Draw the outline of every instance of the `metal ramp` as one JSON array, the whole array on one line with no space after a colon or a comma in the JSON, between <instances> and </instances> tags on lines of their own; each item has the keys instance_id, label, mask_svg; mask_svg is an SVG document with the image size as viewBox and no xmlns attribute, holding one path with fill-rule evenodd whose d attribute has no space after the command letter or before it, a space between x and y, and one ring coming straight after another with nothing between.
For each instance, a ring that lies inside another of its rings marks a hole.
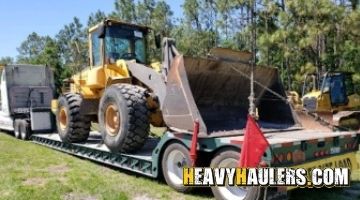
<instances>
[{"instance_id":1,"label":"metal ramp","mask_svg":"<svg viewBox=\"0 0 360 200\"><path fill-rule=\"evenodd\" d=\"M123 169L142 174L151 177L155 178L157 176L154 171L158 169L153 170L153 165L152 152L156 147L160 139L154 138L148 138L146 143L142 149L133 154L116 153L112 153L102 142L101 136L97 132L92 132L89 138L86 142L82 143L65 143L61 141L59 136L57 133L35 134L31 135L31 140L35 143L42 145L73 155L91 160L100 163Z\"/></svg>"}]
</instances>

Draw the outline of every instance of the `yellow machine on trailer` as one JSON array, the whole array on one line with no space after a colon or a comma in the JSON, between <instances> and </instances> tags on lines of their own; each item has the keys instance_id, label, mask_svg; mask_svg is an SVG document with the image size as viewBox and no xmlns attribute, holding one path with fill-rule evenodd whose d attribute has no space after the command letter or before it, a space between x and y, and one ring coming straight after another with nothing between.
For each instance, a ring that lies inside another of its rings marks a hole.
<instances>
[{"instance_id":1,"label":"yellow machine on trailer","mask_svg":"<svg viewBox=\"0 0 360 200\"><path fill-rule=\"evenodd\" d=\"M98 121L103 133L105 144L113 151L124 151L128 152L141 147L144 143L148 135L150 126L150 121L148 105L151 98L147 96L144 88L136 84L136 80L132 78L125 60L131 60L138 63L147 64L147 45L146 36L150 28L111 20L107 20L102 23L94 27L89 30L89 38L90 66L72 77L69 81L70 83L70 90L59 97L58 101L53 101L53 106L57 114L57 122L59 135L63 141L72 142L82 142L87 140L90 131L91 121Z\"/></svg>"},{"instance_id":2,"label":"yellow machine on trailer","mask_svg":"<svg viewBox=\"0 0 360 200\"><path fill-rule=\"evenodd\" d=\"M308 111L316 114L322 117L332 124L332 125L341 129L345 129L358 130L360 127L360 112L358 111L360 107L360 97L355 90L352 78L353 73L347 72L326 72L320 79L315 75L306 75L303 89L302 106ZM311 78L312 90L306 94L306 90L309 89L308 78Z\"/></svg>"}]
</instances>

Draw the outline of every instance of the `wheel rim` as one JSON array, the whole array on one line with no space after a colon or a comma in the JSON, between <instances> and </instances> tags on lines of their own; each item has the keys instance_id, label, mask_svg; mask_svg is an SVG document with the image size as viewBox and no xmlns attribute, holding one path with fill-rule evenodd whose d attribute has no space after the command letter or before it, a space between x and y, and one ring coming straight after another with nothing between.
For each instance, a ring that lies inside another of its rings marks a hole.
<instances>
[{"instance_id":1,"label":"wheel rim","mask_svg":"<svg viewBox=\"0 0 360 200\"><path fill-rule=\"evenodd\" d=\"M112 136L116 136L119 132L119 127L121 121L120 120L118 108L114 104L110 104L106 109L105 114L105 127L108 134Z\"/></svg>"},{"instance_id":2,"label":"wheel rim","mask_svg":"<svg viewBox=\"0 0 360 200\"><path fill-rule=\"evenodd\" d=\"M219 192L224 199L232 199L241 200L245 199L246 196L249 188L244 187L230 186L226 185L228 186L221 187L217 187L219 191ZM218 167L221 168L227 168L236 167L238 162L239 161L233 158L226 158L220 162Z\"/></svg>"},{"instance_id":3,"label":"wheel rim","mask_svg":"<svg viewBox=\"0 0 360 200\"><path fill-rule=\"evenodd\" d=\"M67 126L68 121L67 117L68 118L66 109L64 108L66 107L62 107L60 108L59 117L59 125L61 130L65 130Z\"/></svg>"},{"instance_id":4,"label":"wheel rim","mask_svg":"<svg viewBox=\"0 0 360 200\"><path fill-rule=\"evenodd\" d=\"M169 178L172 183L176 185L182 185L183 183L183 167L187 166L186 158L184 154L180 151L178 150L174 150L169 153L169 154L166 162L168 171L167 172Z\"/></svg>"}]
</instances>

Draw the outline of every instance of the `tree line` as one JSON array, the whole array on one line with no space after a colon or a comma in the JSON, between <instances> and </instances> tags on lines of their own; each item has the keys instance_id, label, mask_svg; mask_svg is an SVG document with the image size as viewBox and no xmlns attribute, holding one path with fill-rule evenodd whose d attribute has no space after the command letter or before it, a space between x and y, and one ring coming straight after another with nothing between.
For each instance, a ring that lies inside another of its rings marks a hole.
<instances>
[{"instance_id":1,"label":"tree line","mask_svg":"<svg viewBox=\"0 0 360 200\"><path fill-rule=\"evenodd\" d=\"M85 25L76 17L53 37L39 35L35 32L30 34L17 49L20 55L16 58L6 57L0 58L0 63L14 63L47 64L52 67L55 73L56 86L59 88L62 84L62 80L88 64L87 32L88 28L107 18L117 19L128 22L143 25L150 26L154 32L169 37L175 38L179 50L186 55L199 56L206 56L210 49L214 47L222 47L246 51L251 51L251 36L252 30L256 29L257 52L256 56L258 64L271 66L279 68L281 77L286 89L299 91L305 74L317 72L321 73L330 70L340 70L356 72L354 80L359 88L360 82L360 50L360 9L358 0L218 0L184 0L182 7L183 15L178 18L174 16L168 1L156 0L115 0L114 9L110 14L99 11L90 14ZM150 50L150 58L155 59L160 59L160 52L154 49L154 34L149 36ZM255 23L251 23L251 7L255 7Z\"/></svg>"}]
</instances>

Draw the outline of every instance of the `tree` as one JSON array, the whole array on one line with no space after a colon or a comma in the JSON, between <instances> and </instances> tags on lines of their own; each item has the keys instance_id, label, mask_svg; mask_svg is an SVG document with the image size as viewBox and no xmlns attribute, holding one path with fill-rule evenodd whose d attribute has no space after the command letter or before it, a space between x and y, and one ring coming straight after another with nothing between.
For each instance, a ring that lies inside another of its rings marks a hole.
<instances>
[{"instance_id":1,"label":"tree","mask_svg":"<svg viewBox=\"0 0 360 200\"><path fill-rule=\"evenodd\" d=\"M87 25L92 26L103 20L106 16L123 21L151 27L154 33L159 33L163 36L175 38L179 50L184 54L195 56L205 56L212 47L224 47L239 50L251 50L251 33L252 27L249 21L249 12L251 3L256 3L256 10L257 60L259 65L268 65L279 68L281 78L288 89L299 90L305 74L315 72L322 73L329 70L343 70L356 72L360 71L360 17L359 0L318 0L312 1L300 0L184 0L182 7L184 15L179 19L174 20L171 8L164 0L114 0L114 11L109 15L100 11L90 14ZM64 26L53 40L58 46L62 69L76 69L87 64L88 51L87 42L87 28L82 25L77 17L72 22ZM43 52L45 45L51 45L46 41L50 38L31 33L18 49L19 53L18 62L27 63L36 63ZM150 58L160 59L160 50L149 52ZM149 48L153 49L154 39L154 34L149 34ZM360 84L360 73L356 75L355 80ZM42 62L50 58L43 58Z\"/></svg>"},{"instance_id":2,"label":"tree","mask_svg":"<svg viewBox=\"0 0 360 200\"><path fill-rule=\"evenodd\" d=\"M215 21L216 15L215 6L214 8L215 3L211 1L185 0L183 5L184 17L181 19L180 24L174 27L171 35L176 39L178 48L182 53L191 55L196 56L203 56L207 54L211 48L215 46L218 37L216 27L209 25L209 21ZM208 9L214 9L210 13Z\"/></svg>"},{"instance_id":3,"label":"tree","mask_svg":"<svg viewBox=\"0 0 360 200\"><path fill-rule=\"evenodd\" d=\"M195 28L196 28L197 31L202 31L201 15L200 12L201 12L200 7L200 2L197 0L185 0L183 5L184 17L184 22L187 23L188 27Z\"/></svg>"},{"instance_id":4,"label":"tree","mask_svg":"<svg viewBox=\"0 0 360 200\"><path fill-rule=\"evenodd\" d=\"M303 78L306 73L316 72L321 74L329 70L346 69L348 71L354 71L355 63L349 63L350 60L357 60L353 55L357 53L356 43L357 39L353 38L349 40L352 34L352 30L356 30L358 20L352 20L350 16L355 16L356 11L344 4L336 1L326 0L308 1L304 0L272 1L269 0L265 7L261 6L260 15L258 20L259 42L258 41L260 63L269 63L281 69L283 76L286 72L288 82L292 82L291 86L287 89L292 89L299 90ZM348 22L353 25L348 26ZM351 56L345 58L345 55ZM267 26L267 30L263 29ZM351 53L347 53L349 49Z\"/></svg>"},{"instance_id":5,"label":"tree","mask_svg":"<svg viewBox=\"0 0 360 200\"><path fill-rule=\"evenodd\" d=\"M151 26L152 22L152 14L154 11L156 4L155 0L144 0L142 1L138 1L136 7L137 23L147 26Z\"/></svg>"},{"instance_id":6,"label":"tree","mask_svg":"<svg viewBox=\"0 0 360 200\"><path fill-rule=\"evenodd\" d=\"M41 36L34 32L29 35L28 36L26 40L21 43L20 47L16 48L19 53L17 60L18 63L25 63L32 64L36 63L36 59L44 48L45 46L46 41L47 37Z\"/></svg>"},{"instance_id":7,"label":"tree","mask_svg":"<svg viewBox=\"0 0 360 200\"><path fill-rule=\"evenodd\" d=\"M173 13L170 8L170 6L163 1L158 1L160 2L157 2L151 14L151 21L150 26L156 31L163 34L163 36L169 36L173 26L171 18L173 14Z\"/></svg>"},{"instance_id":8,"label":"tree","mask_svg":"<svg viewBox=\"0 0 360 200\"><path fill-rule=\"evenodd\" d=\"M14 59L11 57L1 57L0 60L0 65L5 65L14 63Z\"/></svg>"},{"instance_id":9,"label":"tree","mask_svg":"<svg viewBox=\"0 0 360 200\"><path fill-rule=\"evenodd\" d=\"M45 64L48 66L50 66L54 73L54 79L56 90L56 95L60 94L62 85L63 83L63 79L68 78L70 74L68 69L63 67L61 61L61 54L60 49L57 43L54 39L50 38L47 38L43 51L40 53L37 59L38 64Z\"/></svg>"},{"instance_id":10,"label":"tree","mask_svg":"<svg viewBox=\"0 0 360 200\"><path fill-rule=\"evenodd\" d=\"M73 69L73 71L77 71L80 68L88 64L88 46L87 29L83 27L83 26L78 18L74 17L73 22L63 27L56 36L57 41L60 49L61 55L64 65L65 65Z\"/></svg>"},{"instance_id":11,"label":"tree","mask_svg":"<svg viewBox=\"0 0 360 200\"><path fill-rule=\"evenodd\" d=\"M90 27L94 26L103 21L107 18L107 15L103 12L99 10L97 12L93 13L91 13L88 19L88 24L87 22L88 28L92 28Z\"/></svg>"},{"instance_id":12,"label":"tree","mask_svg":"<svg viewBox=\"0 0 360 200\"><path fill-rule=\"evenodd\" d=\"M115 3L115 10L110 16L113 18L117 18L122 20L123 21L131 23L135 23L137 22L136 7L134 0L116 0Z\"/></svg>"},{"instance_id":13,"label":"tree","mask_svg":"<svg viewBox=\"0 0 360 200\"><path fill-rule=\"evenodd\" d=\"M56 40L48 36L41 36L36 33L31 33L27 38L21 45L17 50L21 53L19 57L19 62L26 64L30 64L45 65L50 66L54 73L54 80L57 94L59 93L62 86L62 81L64 78L69 76L69 71L65 66L63 68L60 48ZM36 39L33 42L32 39ZM42 46L42 49L38 48Z\"/></svg>"}]
</instances>

